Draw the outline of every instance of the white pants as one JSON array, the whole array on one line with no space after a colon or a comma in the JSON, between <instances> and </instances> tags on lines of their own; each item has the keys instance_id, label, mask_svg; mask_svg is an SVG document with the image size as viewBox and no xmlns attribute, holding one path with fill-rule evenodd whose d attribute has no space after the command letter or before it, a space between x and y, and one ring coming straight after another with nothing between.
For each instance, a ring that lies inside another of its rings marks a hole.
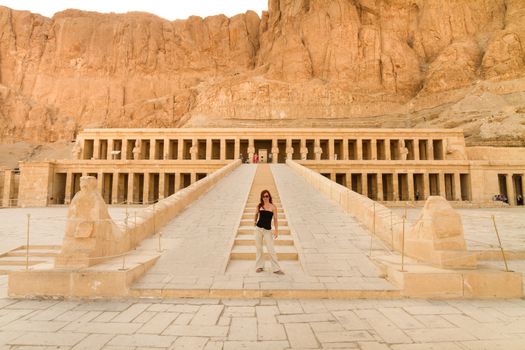
<instances>
[{"instance_id":1,"label":"white pants","mask_svg":"<svg viewBox=\"0 0 525 350\"><path fill-rule=\"evenodd\" d=\"M263 243L263 238L266 243L266 247L271 259L271 263L273 272L279 271L281 269L278 262L277 255L275 252L273 244L273 239L271 230L267 230L256 226L255 229L256 258L256 268L264 268Z\"/></svg>"}]
</instances>

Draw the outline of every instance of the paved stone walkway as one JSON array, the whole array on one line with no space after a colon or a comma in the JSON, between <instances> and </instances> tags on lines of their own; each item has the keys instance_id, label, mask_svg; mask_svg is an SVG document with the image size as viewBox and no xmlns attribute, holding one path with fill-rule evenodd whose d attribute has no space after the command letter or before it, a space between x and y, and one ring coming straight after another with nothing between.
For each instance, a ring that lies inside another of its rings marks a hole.
<instances>
[{"instance_id":1,"label":"paved stone walkway","mask_svg":"<svg viewBox=\"0 0 525 350\"><path fill-rule=\"evenodd\" d=\"M347 214L337 205L325 197L305 181L286 165L272 165L272 170L281 198L282 203L288 216L289 225L295 233L301 260L306 273L312 276L316 276L327 288L336 287L344 289L396 289L393 285L384 279L381 272L368 256L372 245L372 254L386 254L378 240L372 240L366 229L359 224L354 218Z\"/></svg>"},{"instance_id":2,"label":"paved stone walkway","mask_svg":"<svg viewBox=\"0 0 525 350\"><path fill-rule=\"evenodd\" d=\"M222 180L211 190L206 193L167 225L161 229L162 234L161 243L163 252L160 258L153 268L132 287L136 289L146 288L208 289L214 285L223 284L219 276L223 275L228 261L233 241L254 175L256 167L252 165L242 165ZM153 237L144 242L139 249L158 249L158 237Z\"/></svg>"},{"instance_id":3,"label":"paved stone walkway","mask_svg":"<svg viewBox=\"0 0 525 350\"><path fill-rule=\"evenodd\" d=\"M167 349L216 350L259 349L263 350L298 349L419 350L423 349L456 350L523 350L525 342L525 300L469 301L383 300L346 300L198 299L86 301L21 300L0 298L0 350L26 349L97 350L138 350Z\"/></svg>"}]
</instances>

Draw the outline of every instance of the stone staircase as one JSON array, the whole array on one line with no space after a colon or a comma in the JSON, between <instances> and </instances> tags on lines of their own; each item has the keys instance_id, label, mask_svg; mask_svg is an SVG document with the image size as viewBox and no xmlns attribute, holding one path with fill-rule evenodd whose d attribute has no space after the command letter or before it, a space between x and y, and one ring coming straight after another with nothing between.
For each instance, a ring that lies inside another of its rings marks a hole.
<instances>
[{"instance_id":1,"label":"stone staircase","mask_svg":"<svg viewBox=\"0 0 525 350\"><path fill-rule=\"evenodd\" d=\"M26 270L26 263L29 268L35 265L45 263L53 263L55 256L61 251L61 246L55 245L30 245L27 251L25 244L24 246L20 246L8 252L0 254L0 275L7 274L11 271ZM29 259L27 259L26 254L27 254Z\"/></svg>"},{"instance_id":2,"label":"stone staircase","mask_svg":"<svg viewBox=\"0 0 525 350\"><path fill-rule=\"evenodd\" d=\"M268 189L272 195L273 203L278 207L279 237L273 241L275 250L280 261L292 260L298 260L298 255L288 224L284 210L282 207L269 164L258 164L256 172L235 240L233 248L230 255L230 260L251 260L255 261L256 248L255 247L255 231L254 220L256 208L259 202L261 190ZM265 259L270 259L264 247L264 252Z\"/></svg>"}]
</instances>

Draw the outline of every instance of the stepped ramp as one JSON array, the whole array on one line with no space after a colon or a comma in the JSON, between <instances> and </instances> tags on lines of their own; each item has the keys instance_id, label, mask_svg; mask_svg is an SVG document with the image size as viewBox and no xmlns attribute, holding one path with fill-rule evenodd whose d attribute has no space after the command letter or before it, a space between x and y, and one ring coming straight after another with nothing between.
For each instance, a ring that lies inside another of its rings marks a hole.
<instances>
[{"instance_id":1,"label":"stepped ramp","mask_svg":"<svg viewBox=\"0 0 525 350\"><path fill-rule=\"evenodd\" d=\"M157 264L132 286L130 297L200 297L253 298L264 297L287 298L391 298L400 296L399 290L383 278L383 274L367 256L371 237L358 223L312 187L286 165L242 165L216 185L164 228L161 239L162 255ZM262 273L255 273L255 251L252 231L255 208L260 192L264 187L270 190L280 211L280 236L275 246L280 255L280 265L286 274L282 277L271 273L268 268ZM144 242L139 249L157 250L158 236ZM246 248L246 256L235 256Z\"/></svg>"}]
</instances>

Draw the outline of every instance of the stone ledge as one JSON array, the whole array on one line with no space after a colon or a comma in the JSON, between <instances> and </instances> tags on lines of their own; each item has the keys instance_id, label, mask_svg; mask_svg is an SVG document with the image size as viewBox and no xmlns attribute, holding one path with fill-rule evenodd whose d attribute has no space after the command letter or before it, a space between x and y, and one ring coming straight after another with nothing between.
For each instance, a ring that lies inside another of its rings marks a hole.
<instances>
[{"instance_id":1,"label":"stone ledge","mask_svg":"<svg viewBox=\"0 0 525 350\"><path fill-rule=\"evenodd\" d=\"M130 286L149 269L155 264L160 255L138 251L126 256L125 269L122 269L123 261L121 257L88 268L76 269L61 269L53 268L52 264L40 264L33 269L21 271L14 271L9 273L8 288L8 297L20 297L24 298L45 297L72 298L80 297L85 298L100 298L125 297L129 295Z\"/></svg>"},{"instance_id":2,"label":"stone ledge","mask_svg":"<svg viewBox=\"0 0 525 350\"><path fill-rule=\"evenodd\" d=\"M522 274L518 272L506 272L502 270L497 270L488 266L479 265L477 270L456 270L442 269L425 265L409 258L405 258L404 271L401 271L401 256L391 256L374 257L378 262L386 267L389 280L401 288L401 296L407 297L445 299L460 298L523 298Z\"/></svg>"}]
</instances>

